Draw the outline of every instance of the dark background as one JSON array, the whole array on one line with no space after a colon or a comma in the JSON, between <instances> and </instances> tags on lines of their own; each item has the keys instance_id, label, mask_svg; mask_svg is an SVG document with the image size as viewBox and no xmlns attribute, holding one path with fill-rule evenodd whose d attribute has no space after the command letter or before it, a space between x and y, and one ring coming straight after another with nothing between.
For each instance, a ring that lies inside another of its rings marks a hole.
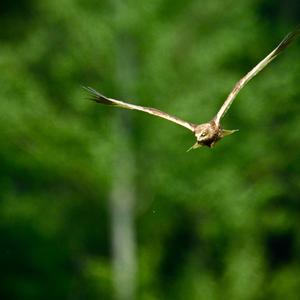
<instances>
[{"instance_id":1,"label":"dark background","mask_svg":"<svg viewBox=\"0 0 300 300\"><path fill-rule=\"evenodd\" d=\"M223 122L226 129L240 128L239 132L223 140L213 149L204 148L186 153L195 140L192 134L182 127L138 112L124 111L98 105L88 101L81 85L90 85L108 96L130 101L136 104L156 107L195 123L207 122L214 115L237 80L273 49L287 33L295 28L300 19L300 3L295 0L206 0L103 1L89 0L21 0L2 2L0 9L0 235L1 299L117 299L121 300L188 299L299 299L300 291L300 101L300 41L280 56L242 90Z\"/></svg>"}]
</instances>

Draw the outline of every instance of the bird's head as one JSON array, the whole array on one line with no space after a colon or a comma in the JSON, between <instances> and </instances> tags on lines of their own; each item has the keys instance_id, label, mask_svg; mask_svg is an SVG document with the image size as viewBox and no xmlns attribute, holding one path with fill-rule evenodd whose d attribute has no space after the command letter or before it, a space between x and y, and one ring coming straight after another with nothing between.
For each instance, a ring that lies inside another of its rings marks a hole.
<instances>
[{"instance_id":1,"label":"bird's head","mask_svg":"<svg viewBox=\"0 0 300 300\"><path fill-rule=\"evenodd\" d=\"M220 127L213 119L211 122L202 124L196 126L194 131L197 142L188 150L195 149L204 146L211 147L215 146L213 145L225 136L229 135L237 131L238 130L225 130Z\"/></svg>"},{"instance_id":2,"label":"bird's head","mask_svg":"<svg viewBox=\"0 0 300 300\"><path fill-rule=\"evenodd\" d=\"M209 144L210 141L213 141L218 134L218 127L214 124L216 123L206 123L198 125L195 129L195 136L199 144L205 145Z\"/></svg>"}]
</instances>

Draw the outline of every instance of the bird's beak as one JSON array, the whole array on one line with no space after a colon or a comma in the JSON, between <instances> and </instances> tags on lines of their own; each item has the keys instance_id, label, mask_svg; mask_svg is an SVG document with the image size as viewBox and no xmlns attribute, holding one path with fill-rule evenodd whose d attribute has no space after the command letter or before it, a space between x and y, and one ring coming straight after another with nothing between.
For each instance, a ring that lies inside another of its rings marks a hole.
<instances>
[{"instance_id":1,"label":"bird's beak","mask_svg":"<svg viewBox=\"0 0 300 300\"><path fill-rule=\"evenodd\" d=\"M195 149L203 146L197 142L193 145L193 146L189 148L186 152L188 152L193 149Z\"/></svg>"}]
</instances>

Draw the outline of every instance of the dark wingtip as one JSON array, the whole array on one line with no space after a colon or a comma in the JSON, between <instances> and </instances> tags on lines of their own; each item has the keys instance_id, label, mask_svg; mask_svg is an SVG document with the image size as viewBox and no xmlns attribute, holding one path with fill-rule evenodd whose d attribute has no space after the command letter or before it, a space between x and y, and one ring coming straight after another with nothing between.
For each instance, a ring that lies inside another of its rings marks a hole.
<instances>
[{"instance_id":1,"label":"dark wingtip","mask_svg":"<svg viewBox=\"0 0 300 300\"><path fill-rule=\"evenodd\" d=\"M94 101L98 103L109 105L114 105L114 103L108 98L101 94L97 91L94 89L90 87L83 86L81 87L89 93L89 97L86 98L89 100Z\"/></svg>"},{"instance_id":2,"label":"dark wingtip","mask_svg":"<svg viewBox=\"0 0 300 300\"><path fill-rule=\"evenodd\" d=\"M289 33L281 42L276 49L275 54L276 55L283 51L285 49L300 36L300 23L295 29L295 30Z\"/></svg>"}]
</instances>

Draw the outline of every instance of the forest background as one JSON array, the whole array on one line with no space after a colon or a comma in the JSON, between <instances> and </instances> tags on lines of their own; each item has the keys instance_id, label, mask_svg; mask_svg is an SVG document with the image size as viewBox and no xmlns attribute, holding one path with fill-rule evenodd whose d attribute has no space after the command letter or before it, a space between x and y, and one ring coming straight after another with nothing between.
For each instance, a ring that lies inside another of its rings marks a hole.
<instances>
[{"instance_id":1,"label":"forest background","mask_svg":"<svg viewBox=\"0 0 300 300\"><path fill-rule=\"evenodd\" d=\"M21 0L2 2L0 12L0 167L0 200L1 266L0 299L115 299L119 300L190 299L237 299L299 299L300 291L300 74L300 41L295 43L243 89L223 121L225 128L241 130L218 143L214 149L205 148L185 153L194 142L194 136L184 128L138 112L122 111L87 101L87 95L80 85L94 87L106 95L141 105L155 107L195 123L207 122L214 115L237 80L273 49L288 32L294 29L300 19L300 3L295 0L206 0L155 0L151 1L87 0Z\"/></svg>"}]
</instances>

